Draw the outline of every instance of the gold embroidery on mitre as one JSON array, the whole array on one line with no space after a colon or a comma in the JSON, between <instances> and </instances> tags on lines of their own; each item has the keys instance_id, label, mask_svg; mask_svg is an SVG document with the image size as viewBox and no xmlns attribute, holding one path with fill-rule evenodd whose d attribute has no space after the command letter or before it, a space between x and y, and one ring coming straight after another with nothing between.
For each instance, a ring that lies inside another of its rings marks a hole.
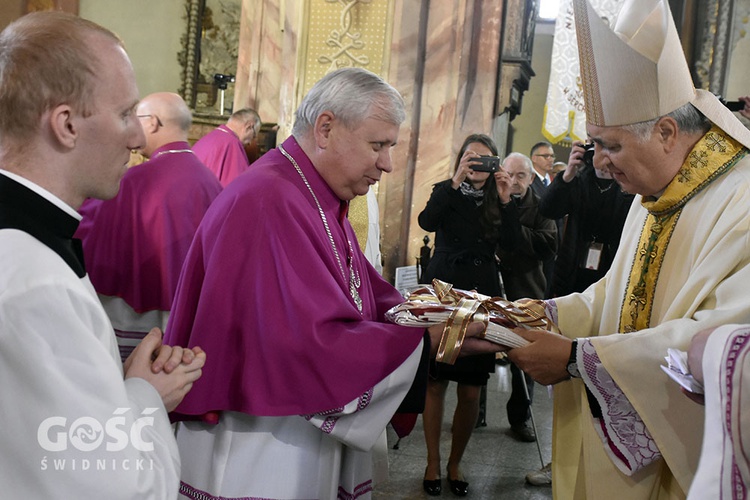
<instances>
[{"instance_id":1,"label":"gold embroidery on mitre","mask_svg":"<svg viewBox=\"0 0 750 500\"><path fill-rule=\"evenodd\" d=\"M603 108L592 43L590 27L587 12L586 0L574 0L574 15L576 19L576 32L579 54L581 81L584 94L584 102L587 122L598 126L604 124L604 117Z\"/></svg>"},{"instance_id":2,"label":"gold embroidery on mitre","mask_svg":"<svg viewBox=\"0 0 750 500\"><path fill-rule=\"evenodd\" d=\"M649 212L644 223L623 299L620 319L619 332L628 333L644 329L649 327L653 305L654 295L663 261L673 232L685 204L714 180L727 171L738 161L748 154L748 150L717 127L713 127L698 142L688 156L675 177L669 184L660 198L654 201L642 200L642 204Z\"/></svg>"}]
</instances>

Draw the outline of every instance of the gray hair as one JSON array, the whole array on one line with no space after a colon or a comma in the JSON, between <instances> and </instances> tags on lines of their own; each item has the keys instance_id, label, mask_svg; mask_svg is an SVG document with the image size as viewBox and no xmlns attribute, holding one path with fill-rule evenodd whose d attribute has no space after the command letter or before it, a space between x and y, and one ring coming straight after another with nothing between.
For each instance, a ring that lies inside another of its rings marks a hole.
<instances>
[{"instance_id":1,"label":"gray hair","mask_svg":"<svg viewBox=\"0 0 750 500\"><path fill-rule=\"evenodd\" d=\"M292 135L299 139L311 130L319 116L325 111L329 111L347 127L352 128L370 117L400 125L406 117L404 101L398 91L376 74L360 68L346 67L329 73L316 83L302 100L296 112Z\"/></svg>"},{"instance_id":2,"label":"gray hair","mask_svg":"<svg viewBox=\"0 0 750 500\"><path fill-rule=\"evenodd\" d=\"M239 123L244 124L251 120L255 121L253 126L255 134L257 135L260 129L262 124L261 119L257 111L251 108L243 108L236 111L231 115L230 120L235 120Z\"/></svg>"},{"instance_id":3,"label":"gray hair","mask_svg":"<svg viewBox=\"0 0 750 500\"><path fill-rule=\"evenodd\" d=\"M690 134L697 133L705 134L711 126L710 121L696 108L690 102L663 116L672 117L676 122L680 131ZM647 141L650 137L655 125L661 117L655 119L623 126L624 130L634 135L640 143Z\"/></svg>"},{"instance_id":4,"label":"gray hair","mask_svg":"<svg viewBox=\"0 0 750 500\"><path fill-rule=\"evenodd\" d=\"M513 152L507 155L503 161L503 164L505 164L506 160L513 158L521 159L524 165L527 169L530 175L534 176L535 172L533 166L533 164L529 157L522 153L518 152Z\"/></svg>"}]
</instances>

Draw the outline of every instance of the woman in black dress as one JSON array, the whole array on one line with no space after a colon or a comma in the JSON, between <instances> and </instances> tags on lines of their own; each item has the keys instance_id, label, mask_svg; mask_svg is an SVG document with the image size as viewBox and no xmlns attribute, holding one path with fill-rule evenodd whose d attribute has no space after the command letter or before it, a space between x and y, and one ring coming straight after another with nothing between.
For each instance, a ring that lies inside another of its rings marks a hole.
<instances>
[{"instance_id":1,"label":"woman in black dress","mask_svg":"<svg viewBox=\"0 0 750 500\"><path fill-rule=\"evenodd\" d=\"M485 295L498 296L502 293L494 250L499 242L498 232L503 204L510 201L510 186L502 169L495 173L475 171L472 167L480 164L476 159L480 156L497 156L498 152L493 140L484 134L474 134L466 138L456 160L455 173L452 178L436 184L424 210L419 214L418 221L421 228L435 233L435 250L425 274L425 282L429 283L434 278L451 283L457 288L477 291ZM461 357L454 365L432 362L423 419L427 454L427 464L423 485L429 495L439 495L441 490L439 446L445 396L449 381L457 381L457 404L452 423L452 444L447 466L448 481L453 493L462 496L466 494L468 486L459 469L459 464L476 423L479 410L480 390L494 370L494 354Z\"/></svg>"}]
</instances>

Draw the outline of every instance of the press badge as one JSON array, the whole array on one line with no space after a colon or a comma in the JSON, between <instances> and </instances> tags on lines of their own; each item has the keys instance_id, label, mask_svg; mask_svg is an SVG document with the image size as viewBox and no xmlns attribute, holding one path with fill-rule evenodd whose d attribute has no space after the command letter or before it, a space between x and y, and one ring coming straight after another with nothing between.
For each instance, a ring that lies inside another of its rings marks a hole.
<instances>
[{"instance_id":1,"label":"press badge","mask_svg":"<svg viewBox=\"0 0 750 500\"><path fill-rule=\"evenodd\" d=\"M592 242L589 246L585 262L585 268L591 270L598 270L600 265L601 258L603 247L603 243Z\"/></svg>"}]
</instances>

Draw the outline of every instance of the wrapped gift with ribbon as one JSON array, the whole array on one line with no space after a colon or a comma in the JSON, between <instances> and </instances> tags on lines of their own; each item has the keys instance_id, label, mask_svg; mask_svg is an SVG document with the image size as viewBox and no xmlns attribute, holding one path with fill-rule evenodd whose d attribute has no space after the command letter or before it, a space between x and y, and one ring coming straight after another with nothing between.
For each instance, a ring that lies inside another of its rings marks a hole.
<instances>
[{"instance_id":1,"label":"wrapped gift with ribbon","mask_svg":"<svg viewBox=\"0 0 750 500\"><path fill-rule=\"evenodd\" d=\"M513 332L512 328L544 329L552 332L559 333L557 326L546 316L544 302L537 300L528 301L523 303L510 301L497 297L489 297L476 292L457 289L448 283L435 279L431 285L423 285L411 291L406 301L390 309L386 314L386 319L394 323L406 326L423 327L446 323L436 355L436 360L448 364L454 364L460 352L469 323L479 321L485 324L485 331L478 337L510 348L521 347L529 343L525 339Z\"/></svg>"}]
</instances>

